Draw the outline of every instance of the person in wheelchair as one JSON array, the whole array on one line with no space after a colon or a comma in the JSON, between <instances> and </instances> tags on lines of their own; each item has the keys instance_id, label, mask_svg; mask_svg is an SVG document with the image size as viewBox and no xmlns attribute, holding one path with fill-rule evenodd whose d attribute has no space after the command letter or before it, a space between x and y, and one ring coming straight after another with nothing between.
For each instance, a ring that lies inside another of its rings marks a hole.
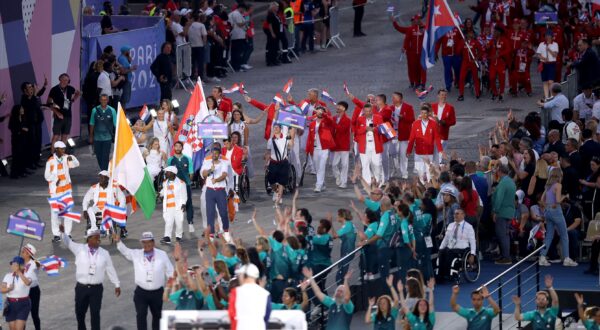
<instances>
[{"instance_id":1,"label":"person in wheelchair","mask_svg":"<svg viewBox=\"0 0 600 330\"><path fill-rule=\"evenodd\" d=\"M467 260L470 264L476 264L476 241L474 229L469 223L465 221L465 211L459 208L454 211L454 222L448 224L444 237L440 245L438 255L438 264L437 275L439 280L443 280L446 278L456 275L453 271L453 261L458 258L462 259L466 251L470 251Z\"/></svg>"},{"instance_id":2,"label":"person in wheelchair","mask_svg":"<svg viewBox=\"0 0 600 330\"><path fill-rule=\"evenodd\" d=\"M109 204L122 207L126 207L126 197L116 183L113 183L112 187L109 187L110 176L108 171L101 171L99 174L99 182L91 186L85 195L83 200L82 207L84 211L83 215L87 222L87 229L91 229L98 230L102 219L102 214L105 208L106 204Z\"/></svg>"},{"instance_id":3,"label":"person in wheelchair","mask_svg":"<svg viewBox=\"0 0 600 330\"><path fill-rule=\"evenodd\" d=\"M290 163L288 159L288 148L293 148L293 141L290 137L283 134L281 125L277 123L273 125L273 130L271 138L267 141L267 151L265 154L265 159L268 165L268 182L272 187L274 202L280 202L283 194L284 188L288 183L289 177L289 169Z\"/></svg>"}]
</instances>

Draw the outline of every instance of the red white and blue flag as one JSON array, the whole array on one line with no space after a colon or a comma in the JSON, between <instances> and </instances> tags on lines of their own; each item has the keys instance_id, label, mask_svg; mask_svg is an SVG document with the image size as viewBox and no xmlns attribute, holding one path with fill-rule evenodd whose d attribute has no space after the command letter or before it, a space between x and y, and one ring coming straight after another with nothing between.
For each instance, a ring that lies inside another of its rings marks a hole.
<instances>
[{"instance_id":1,"label":"red white and blue flag","mask_svg":"<svg viewBox=\"0 0 600 330\"><path fill-rule=\"evenodd\" d=\"M459 25L451 9L446 0L428 0L429 3L427 16L426 18L425 33L423 41L423 49L421 57L421 64L423 68L430 68L434 66L436 54L435 49L436 42L449 32Z\"/></svg>"},{"instance_id":2,"label":"red white and blue flag","mask_svg":"<svg viewBox=\"0 0 600 330\"><path fill-rule=\"evenodd\" d=\"M223 94L232 94L232 93L240 91L240 88L238 84L236 83L234 83L230 89L227 89L223 90Z\"/></svg>"},{"instance_id":3,"label":"red white and blue flag","mask_svg":"<svg viewBox=\"0 0 600 330\"><path fill-rule=\"evenodd\" d=\"M55 255L50 255L52 256L43 257L37 260L41 265L43 270L46 272L48 276L56 276L60 275L58 270L61 268L66 268L68 265L67 261Z\"/></svg>"},{"instance_id":4,"label":"red white and blue flag","mask_svg":"<svg viewBox=\"0 0 600 330\"><path fill-rule=\"evenodd\" d=\"M276 105L278 102L281 106L285 106L285 103L280 93L275 93L277 94L273 97L273 101Z\"/></svg>"},{"instance_id":5,"label":"red white and blue flag","mask_svg":"<svg viewBox=\"0 0 600 330\"><path fill-rule=\"evenodd\" d=\"M121 227L127 226L126 225L127 213L127 209L122 207L117 206L110 204L106 204L103 213L103 225L105 221L111 222L107 220L112 220L117 225Z\"/></svg>"},{"instance_id":6,"label":"red white and blue flag","mask_svg":"<svg viewBox=\"0 0 600 330\"><path fill-rule=\"evenodd\" d=\"M139 113L139 117L142 121L147 122L148 119L150 118L151 114L147 106L144 104L142 108Z\"/></svg>"},{"instance_id":7,"label":"red white and blue flag","mask_svg":"<svg viewBox=\"0 0 600 330\"><path fill-rule=\"evenodd\" d=\"M429 93L433 90L433 86L431 84L429 87L423 90L421 90L417 88L415 91L416 96L422 101L426 98Z\"/></svg>"},{"instance_id":8,"label":"red white and blue flag","mask_svg":"<svg viewBox=\"0 0 600 330\"><path fill-rule=\"evenodd\" d=\"M332 103L332 104L336 104L336 102L334 98L325 90L322 90L321 95L323 99L328 101Z\"/></svg>"},{"instance_id":9,"label":"red white and blue flag","mask_svg":"<svg viewBox=\"0 0 600 330\"><path fill-rule=\"evenodd\" d=\"M389 122L385 122L385 123L379 125L378 128L379 132L384 135L387 139L393 139L397 137L397 133Z\"/></svg>"},{"instance_id":10,"label":"red white and blue flag","mask_svg":"<svg viewBox=\"0 0 600 330\"><path fill-rule=\"evenodd\" d=\"M302 101L299 107L301 108L303 114L306 115L308 112L310 108L310 104L308 102L304 101Z\"/></svg>"},{"instance_id":11,"label":"red white and blue flag","mask_svg":"<svg viewBox=\"0 0 600 330\"><path fill-rule=\"evenodd\" d=\"M65 219L69 219L75 222L80 223L81 219L81 213L71 211L70 208L65 210L64 210L58 214L60 216L64 218Z\"/></svg>"},{"instance_id":12,"label":"red white and blue flag","mask_svg":"<svg viewBox=\"0 0 600 330\"><path fill-rule=\"evenodd\" d=\"M58 212L68 209L74 206L74 201L72 195L70 191L67 191L62 195L52 198L48 198L48 201L52 210Z\"/></svg>"},{"instance_id":13,"label":"red white and blue flag","mask_svg":"<svg viewBox=\"0 0 600 330\"><path fill-rule=\"evenodd\" d=\"M285 93L289 94L293 85L293 80L291 77L284 86L282 90Z\"/></svg>"},{"instance_id":14,"label":"red white and blue flag","mask_svg":"<svg viewBox=\"0 0 600 330\"><path fill-rule=\"evenodd\" d=\"M240 83L239 88L239 90L240 94L244 95L249 93L245 90L245 87L243 83Z\"/></svg>"}]
</instances>

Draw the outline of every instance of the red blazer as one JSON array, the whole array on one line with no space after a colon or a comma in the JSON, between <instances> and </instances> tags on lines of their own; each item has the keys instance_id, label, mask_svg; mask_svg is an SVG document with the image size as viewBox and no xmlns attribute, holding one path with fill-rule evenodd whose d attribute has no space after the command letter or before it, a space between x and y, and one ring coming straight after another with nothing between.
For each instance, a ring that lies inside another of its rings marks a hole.
<instances>
[{"instance_id":1,"label":"red blazer","mask_svg":"<svg viewBox=\"0 0 600 330\"><path fill-rule=\"evenodd\" d=\"M365 116L360 116L357 121L357 125L355 135L355 139L358 144L358 149L359 153L364 154L366 151L366 135L367 131L366 118ZM383 147L382 136L379 132L377 127L384 122L379 114L373 114L372 120L373 124L373 130L375 146L376 153L383 153Z\"/></svg>"},{"instance_id":2,"label":"red blazer","mask_svg":"<svg viewBox=\"0 0 600 330\"><path fill-rule=\"evenodd\" d=\"M338 124L337 120L337 116L333 118L334 124L334 132L335 148L332 149L332 151L350 151L351 141L351 130L352 126L351 119L344 113L340 119Z\"/></svg>"},{"instance_id":3,"label":"red blazer","mask_svg":"<svg viewBox=\"0 0 600 330\"><path fill-rule=\"evenodd\" d=\"M440 138L439 139L437 124L432 118L428 122L425 133L422 130L421 120L415 120L412 126L407 148L407 155L411 154L414 146L415 154L420 155L433 155L434 151L434 146L436 146L439 152L443 151Z\"/></svg>"},{"instance_id":4,"label":"red blazer","mask_svg":"<svg viewBox=\"0 0 600 330\"><path fill-rule=\"evenodd\" d=\"M400 108L400 113L399 113L401 117L397 125L398 141L408 141L410 134L412 124L415 120L414 110L413 106L407 103L403 102ZM395 107L392 106L393 111L395 112Z\"/></svg>"},{"instance_id":5,"label":"red blazer","mask_svg":"<svg viewBox=\"0 0 600 330\"><path fill-rule=\"evenodd\" d=\"M446 102L442 116L440 119L445 122L445 125L438 124L438 128L439 138L442 140L448 140L450 127L455 125L456 123L455 108L450 104ZM432 104L432 114L438 119L438 104Z\"/></svg>"},{"instance_id":6,"label":"red blazer","mask_svg":"<svg viewBox=\"0 0 600 330\"><path fill-rule=\"evenodd\" d=\"M224 118L226 118L228 113L232 112L233 108L233 104L232 100L224 96L222 96L218 106L218 110L222 111L224 116Z\"/></svg>"},{"instance_id":7,"label":"red blazer","mask_svg":"<svg viewBox=\"0 0 600 330\"><path fill-rule=\"evenodd\" d=\"M394 108L393 107L389 105L385 105L382 109L378 109L378 108L374 109L374 113L379 114L382 118L383 122L385 123L387 122L391 124L392 122L392 114L394 110ZM389 141L389 139L384 135L382 135L382 142L385 143Z\"/></svg>"},{"instance_id":8,"label":"red blazer","mask_svg":"<svg viewBox=\"0 0 600 330\"><path fill-rule=\"evenodd\" d=\"M234 172L239 175L241 174L243 170L243 166L242 162L244 154L244 150L240 146L234 145L233 147L233 151L231 155L230 159L229 159ZM224 146L222 149L222 155L226 155L227 154L227 150Z\"/></svg>"},{"instance_id":9,"label":"red blazer","mask_svg":"<svg viewBox=\"0 0 600 330\"><path fill-rule=\"evenodd\" d=\"M275 118L276 108L275 110L275 105L274 103L270 103L269 105L264 104L259 101L255 99L251 99L250 104L262 111L267 111L267 115L265 127L265 131L264 138L265 140L269 140L271 136L271 131L273 122Z\"/></svg>"},{"instance_id":10,"label":"red blazer","mask_svg":"<svg viewBox=\"0 0 600 330\"><path fill-rule=\"evenodd\" d=\"M324 113L321 122L319 126L318 133L320 139L321 145L322 150L331 150L335 148L336 144L333 138L333 134L335 123L331 117L328 113ZM315 137L316 120L316 116L315 119L311 122L309 126L307 139L306 146L306 152L312 155L314 151Z\"/></svg>"}]
</instances>

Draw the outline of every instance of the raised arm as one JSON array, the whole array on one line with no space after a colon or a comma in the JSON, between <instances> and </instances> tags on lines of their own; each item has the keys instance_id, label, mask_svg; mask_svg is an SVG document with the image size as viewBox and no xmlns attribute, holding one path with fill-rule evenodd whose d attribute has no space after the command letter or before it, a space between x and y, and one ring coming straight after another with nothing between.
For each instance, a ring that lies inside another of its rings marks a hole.
<instances>
[{"instance_id":1,"label":"raised arm","mask_svg":"<svg viewBox=\"0 0 600 330\"><path fill-rule=\"evenodd\" d=\"M211 254L212 258L216 258L217 254L217 250L214 244L210 238L210 226L206 226L208 227L205 230L205 240Z\"/></svg>"},{"instance_id":2,"label":"raised arm","mask_svg":"<svg viewBox=\"0 0 600 330\"><path fill-rule=\"evenodd\" d=\"M313 277L313 273L311 269L305 267L304 269L303 267L303 274L307 279L310 283L312 289L315 295L319 300L319 301L323 302L326 296L321 290L315 281Z\"/></svg>"},{"instance_id":3,"label":"raised arm","mask_svg":"<svg viewBox=\"0 0 600 330\"><path fill-rule=\"evenodd\" d=\"M365 316L365 323L367 324L371 324L372 320L371 315L371 311L373 307L376 303L376 298L374 297L369 297L368 302L368 308L366 309Z\"/></svg>"},{"instance_id":4,"label":"raised arm","mask_svg":"<svg viewBox=\"0 0 600 330\"><path fill-rule=\"evenodd\" d=\"M387 284L392 296L393 301L392 306L397 306L399 301L399 298L398 293L394 287L393 282L393 275L390 274L386 279L386 284Z\"/></svg>"},{"instance_id":5,"label":"raised arm","mask_svg":"<svg viewBox=\"0 0 600 330\"><path fill-rule=\"evenodd\" d=\"M492 297L487 287L486 286L482 286L481 291L481 293L484 299L487 299L489 304L492 308L494 312L495 315L497 315L501 310L497 303L495 301Z\"/></svg>"},{"instance_id":6,"label":"raised arm","mask_svg":"<svg viewBox=\"0 0 600 330\"><path fill-rule=\"evenodd\" d=\"M434 292L435 282L435 278L430 278L428 281L427 286L429 290L428 298L429 306L429 312L432 313L434 312Z\"/></svg>"},{"instance_id":7,"label":"raised arm","mask_svg":"<svg viewBox=\"0 0 600 330\"><path fill-rule=\"evenodd\" d=\"M553 278L550 274L546 274L544 279L547 290L548 289L552 302L552 307L558 308L559 306L559 299L557 294L553 287Z\"/></svg>"},{"instance_id":8,"label":"raised arm","mask_svg":"<svg viewBox=\"0 0 600 330\"><path fill-rule=\"evenodd\" d=\"M397 286L399 297L400 305L402 314L408 314L409 311L408 306L405 299L404 292L404 287L401 279L397 281Z\"/></svg>"},{"instance_id":9,"label":"raised arm","mask_svg":"<svg viewBox=\"0 0 600 330\"><path fill-rule=\"evenodd\" d=\"M461 288L457 285L456 285L452 287L452 294L450 299L450 303L451 307L454 312L458 312L460 310L461 306L456 302L460 289Z\"/></svg>"},{"instance_id":10,"label":"raised arm","mask_svg":"<svg viewBox=\"0 0 600 330\"><path fill-rule=\"evenodd\" d=\"M300 284L302 293L302 298L301 307L303 311L306 311L308 307L309 303L309 299L308 296L307 291L309 284L309 283L305 281Z\"/></svg>"},{"instance_id":11,"label":"raised arm","mask_svg":"<svg viewBox=\"0 0 600 330\"><path fill-rule=\"evenodd\" d=\"M515 306L515 310L514 315L516 321L522 321L523 319L523 317L521 313L521 298L518 296L513 296L512 299Z\"/></svg>"},{"instance_id":12,"label":"raised arm","mask_svg":"<svg viewBox=\"0 0 600 330\"><path fill-rule=\"evenodd\" d=\"M344 304L346 304L350 303L351 299L351 294L349 282L350 278L352 275L352 270L349 270L344 277L344 284L343 282L344 290Z\"/></svg>"},{"instance_id":13,"label":"raised arm","mask_svg":"<svg viewBox=\"0 0 600 330\"><path fill-rule=\"evenodd\" d=\"M360 202L363 204L366 198L364 197L360 191L360 190L357 185L354 185L354 191L355 195Z\"/></svg>"},{"instance_id":14,"label":"raised arm","mask_svg":"<svg viewBox=\"0 0 600 330\"><path fill-rule=\"evenodd\" d=\"M586 315L585 316L584 303L584 299L583 295L579 293L575 293L574 295L577 302L577 307L579 318L585 323L587 320L588 319Z\"/></svg>"},{"instance_id":15,"label":"raised arm","mask_svg":"<svg viewBox=\"0 0 600 330\"><path fill-rule=\"evenodd\" d=\"M259 234L260 235L262 236L266 236L265 230L257 223L256 218L256 209L254 209L251 220L255 228Z\"/></svg>"}]
</instances>

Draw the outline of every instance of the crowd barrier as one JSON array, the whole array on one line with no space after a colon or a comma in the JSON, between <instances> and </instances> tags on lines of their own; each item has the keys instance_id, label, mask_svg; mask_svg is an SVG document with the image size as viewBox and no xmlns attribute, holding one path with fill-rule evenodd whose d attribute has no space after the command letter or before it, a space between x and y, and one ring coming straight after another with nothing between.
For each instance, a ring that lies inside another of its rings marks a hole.
<instances>
[{"instance_id":1,"label":"crowd barrier","mask_svg":"<svg viewBox=\"0 0 600 330\"><path fill-rule=\"evenodd\" d=\"M192 54L191 43L187 43L181 44L176 46L176 73L178 82L187 92L194 88L194 82L190 78L192 75Z\"/></svg>"}]
</instances>

